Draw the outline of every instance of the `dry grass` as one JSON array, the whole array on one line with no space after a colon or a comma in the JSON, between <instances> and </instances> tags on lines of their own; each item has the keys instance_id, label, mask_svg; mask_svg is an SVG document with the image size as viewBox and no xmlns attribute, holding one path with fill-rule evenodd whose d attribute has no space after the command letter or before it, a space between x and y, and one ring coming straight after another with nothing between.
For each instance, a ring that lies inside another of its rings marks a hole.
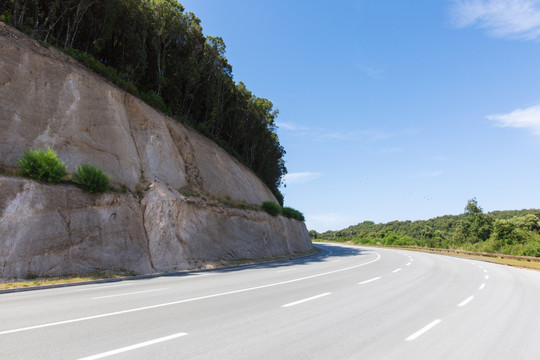
<instances>
[{"instance_id":1,"label":"dry grass","mask_svg":"<svg viewBox=\"0 0 540 360\"><path fill-rule=\"evenodd\" d=\"M456 253L448 251L442 250L426 250L406 248L401 249L408 250L419 251L429 253L433 253L463 258L488 262L529 269L540 270L540 262L529 261L523 260L502 258L487 256L472 255Z\"/></svg>"},{"instance_id":2,"label":"dry grass","mask_svg":"<svg viewBox=\"0 0 540 360\"><path fill-rule=\"evenodd\" d=\"M41 278L22 280L17 280L4 282L0 282L0 290L3 290L17 288L22 288L38 286L42 286L62 284L83 282L97 280L116 278L120 279L129 276L137 275L130 272L101 272L85 275L72 275L60 277Z\"/></svg>"}]
</instances>

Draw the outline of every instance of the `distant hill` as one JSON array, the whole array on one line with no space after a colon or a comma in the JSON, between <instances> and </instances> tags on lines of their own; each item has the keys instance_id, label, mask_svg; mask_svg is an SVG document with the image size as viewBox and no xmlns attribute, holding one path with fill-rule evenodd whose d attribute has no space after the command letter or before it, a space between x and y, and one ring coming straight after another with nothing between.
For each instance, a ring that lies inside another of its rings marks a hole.
<instances>
[{"instance_id":1,"label":"distant hill","mask_svg":"<svg viewBox=\"0 0 540 360\"><path fill-rule=\"evenodd\" d=\"M540 209L532 209L497 211L485 213L473 198L468 203L464 213L459 215L446 215L427 220L407 221L395 221L377 224L371 221L367 221L336 231L329 231L318 234L312 231L310 233L313 237L321 240L342 242L349 241L361 244L406 245L424 246L438 248L447 248L540 257L540 227L539 223Z\"/></svg>"}]
</instances>

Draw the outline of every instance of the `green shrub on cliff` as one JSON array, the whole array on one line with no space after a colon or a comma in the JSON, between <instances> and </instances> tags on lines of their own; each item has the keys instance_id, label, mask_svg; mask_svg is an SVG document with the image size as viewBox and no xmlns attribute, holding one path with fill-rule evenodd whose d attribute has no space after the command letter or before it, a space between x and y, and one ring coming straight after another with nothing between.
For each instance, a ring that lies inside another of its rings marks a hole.
<instances>
[{"instance_id":1,"label":"green shrub on cliff","mask_svg":"<svg viewBox=\"0 0 540 360\"><path fill-rule=\"evenodd\" d=\"M289 207L283 207L282 213L285 217L298 220L304 222L305 220L305 218L303 214L299 211Z\"/></svg>"},{"instance_id":2,"label":"green shrub on cliff","mask_svg":"<svg viewBox=\"0 0 540 360\"><path fill-rule=\"evenodd\" d=\"M272 216L277 216L281 214L282 212L282 207L278 204L272 201L266 201L262 203L262 209Z\"/></svg>"},{"instance_id":3,"label":"green shrub on cliff","mask_svg":"<svg viewBox=\"0 0 540 360\"><path fill-rule=\"evenodd\" d=\"M19 161L19 165L21 168L21 174L26 177L45 182L54 183L60 182L67 174L66 166L58 158L56 153L49 148L45 151L41 150L31 150L24 152L23 156Z\"/></svg>"},{"instance_id":4,"label":"green shrub on cliff","mask_svg":"<svg viewBox=\"0 0 540 360\"><path fill-rule=\"evenodd\" d=\"M75 182L80 185L89 192L94 193L102 193L108 190L110 183L110 179L108 175L100 169L88 164L81 164L76 170L74 177Z\"/></svg>"}]
</instances>

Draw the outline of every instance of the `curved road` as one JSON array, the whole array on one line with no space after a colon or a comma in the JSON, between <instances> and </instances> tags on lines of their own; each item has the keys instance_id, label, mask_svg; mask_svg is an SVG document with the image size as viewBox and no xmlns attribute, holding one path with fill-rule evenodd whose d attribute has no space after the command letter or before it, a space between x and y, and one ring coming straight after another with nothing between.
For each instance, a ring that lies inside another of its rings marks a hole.
<instances>
[{"instance_id":1,"label":"curved road","mask_svg":"<svg viewBox=\"0 0 540 360\"><path fill-rule=\"evenodd\" d=\"M321 252L313 256L296 260L146 279L7 294L0 295L0 359L337 359L540 359L540 272L512 268L494 264L415 252L319 244Z\"/></svg>"}]
</instances>

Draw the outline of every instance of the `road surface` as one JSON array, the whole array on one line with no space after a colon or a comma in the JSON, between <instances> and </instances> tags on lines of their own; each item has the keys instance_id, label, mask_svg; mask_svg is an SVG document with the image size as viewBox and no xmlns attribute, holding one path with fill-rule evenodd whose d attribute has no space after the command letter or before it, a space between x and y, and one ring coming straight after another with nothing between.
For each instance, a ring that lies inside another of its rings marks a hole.
<instances>
[{"instance_id":1,"label":"road surface","mask_svg":"<svg viewBox=\"0 0 540 360\"><path fill-rule=\"evenodd\" d=\"M540 360L540 272L445 256L405 251L320 244L321 252L307 258L211 271L192 272L173 276L6 294L0 295L0 359L220 359L460 359L532 359Z\"/></svg>"}]
</instances>

